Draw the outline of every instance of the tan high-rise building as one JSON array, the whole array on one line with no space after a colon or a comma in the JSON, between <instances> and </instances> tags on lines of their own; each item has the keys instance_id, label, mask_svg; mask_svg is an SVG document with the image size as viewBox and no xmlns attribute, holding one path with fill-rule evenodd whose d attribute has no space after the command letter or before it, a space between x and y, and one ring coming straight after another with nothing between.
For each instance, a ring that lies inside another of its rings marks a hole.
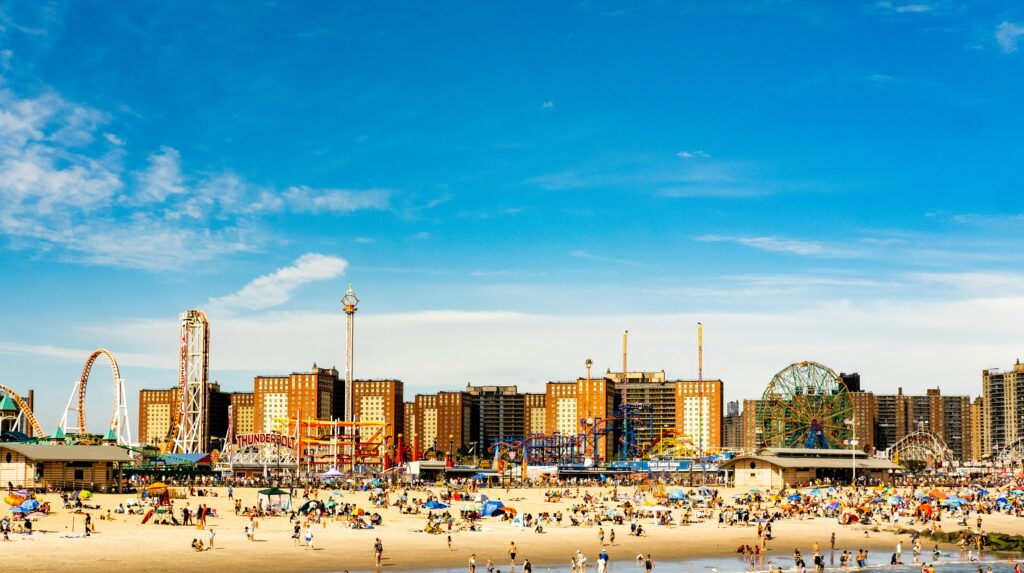
<instances>
[{"instance_id":1,"label":"tan high-rise building","mask_svg":"<svg viewBox=\"0 0 1024 573\"><path fill-rule=\"evenodd\" d=\"M982 456L986 458L996 454L1008 445L1013 443L1024 435L1024 418L1020 414L1024 409L1024 392L1019 391L1024 385L1024 365L1017 360L1010 371L995 369L982 370L983 419L982 430L983 449Z\"/></svg>"},{"instance_id":2,"label":"tan high-rise building","mask_svg":"<svg viewBox=\"0 0 1024 573\"><path fill-rule=\"evenodd\" d=\"M175 437L171 433L171 429L176 426L181 409L180 396L177 386L166 389L146 389L140 391L139 424L139 441L143 444L159 447ZM215 382L208 384L206 399L206 412L204 416L204 425L201 441L209 450L221 447L227 431L227 415L229 400L228 395L221 392L220 385Z\"/></svg>"},{"instance_id":3,"label":"tan high-rise building","mask_svg":"<svg viewBox=\"0 0 1024 573\"><path fill-rule=\"evenodd\" d=\"M751 452L762 445L763 438L758 431L757 416L762 400L743 400L742 421L743 434L742 449L747 452Z\"/></svg>"},{"instance_id":4,"label":"tan high-rise building","mask_svg":"<svg viewBox=\"0 0 1024 573\"><path fill-rule=\"evenodd\" d=\"M449 453L453 441L456 452L463 447L468 448L472 439L473 417L473 397L466 392L441 392L431 395L415 395L416 432L421 452L433 449L445 454Z\"/></svg>"},{"instance_id":5,"label":"tan high-rise building","mask_svg":"<svg viewBox=\"0 0 1024 573\"><path fill-rule=\"evenodd\" d=\"M233 434L232 438L240 434L249 434L255 431L254 393L250 392L245 393L241 392L230 393L230 404L232 408L233 422Z\"/></svg>"},{"instance_id":6,"label":"tan high-rise building","mask_svg":"<svg viewBox=\"0 0 1024 573\"><path fill-rule=\"evenodd\" d=\"M971 428L970 447L969 453L964 457L969 460L979 461L985 457L984 420L984 399L979 395L970 406L970 424Z\"/></svg>"},{"instance_id":7,"label":"tan high-rise building","mask_svg":"<svg viewBox=\"0 0 1024 573\"><path fill-rule=\"evenodd\" d=\"M546 423L547 415L545 403L546 394L542 393L524 393L523 398L524 405L523 409L524 421L523 419L524 437L539 434L544 434L546 431Z\"/></svg>"},{"instance_id":8,"label":"tan high-rise building","mask_svg":"<svg viewBox=\"0 0 1024 573\"><path fill-rule=\"evenodd\" d=\"M679 380L674 383L675 398L673 406L674 412L674 428L677 434L689 437L697 447L705 451L722 449L722 438L723 394L724 386L722 380L705 380L701 382L694 380Z\"/></svg>"},{"instance_id":9,"label":"tan high-rise building","mask_svg":"<svg viewBox=\"0 0 1024 573\"><path fill-rule=\"evenodd\" d=\"M257 376L254 380L254 432L287 431L287 424L279 421L283 419L294 419L300 416L305 419L331 420L335 413L335 393L339 387L338 370L318 368L315 364L309 372L298 372L285 376ZM309 428L307 433L312 436L317 429Z\"/></svg>"},{"instance_id":10,"label":"tan high-rise building","mask_svg":"<svg viewBox=\"0 0 1024 573\"><path fill-rule=\"evenodd\" d=\"M742 449L743 443L743 433L742 416L740 412L740 401L731 401L727 403L725 416L722 423L723 447L735 450Z\"/></svg>"},{"instance_id":11,"label":"tan high-rise building","mask_svg":"<svg viewBox=\"0 0 1024 573\"><path fill-rule=\"evenodd\" d=\"M178 388L174 387L167 389L145 389L139 391L139 412L138 439L140 444L158 447L162 445L169 439L174 439L169 433L180 411L180 402Z\"/></svg>"},{"instance_id":12,"label":"tan high-rise building","mask_svg":"<svg viewBox=\"0 0 1024 573\"><path fill-rule=\"evenodd\" d=\"M568 436L576 435L579 431L579 420L577 414L577 382L547 382L545 400L546 408L546 415L545 434L552 434L557 433Z\"/></svg>"},{"instance_id":13,"label":"tan high-rise building","mask_svg":"<svg viewBox=\"0 0 1024 573\"><path fill-rule=\"evenodd\" d=\"M868 452L874 450L875 438L875 429L878 419L878 404L876 396L872 392L856 391L848 393L852 401L854 429L854 437L857 441L859 449Z\"/></svg>"},{"instance_id":14,"label":"tan high-rise building","mask_svg":"<svg viewBox=\"0 0 1024 573\"><path fill-rule=\"evenodd\" d=\"M404 419L405 415L404 396L404 386L402 382L397 380L354 380L353 384L352 399L354 420L361 422L380 422L385 424L381 437L386 439L388 444L396 444L397 434L404 432ZM369 434L361 429L360 434L364 439L368 439L378 430L368 427Z\"/></svg>"},{"instance_id":15,"label":"tan high-rise building","mask_svg":"<svg viewBox=\"0 0 1024 573\"><path fill-rule=\"evenodd\" d=\"M616 408L618 404L618 392L612 380L607 378L593 379L579 378L576 382L576 420L579 425L579 430L587 435L585 456L593 457L594 424L597 424L597 455L600 460L611 460L615 453L615 435L611 432L602 432L607 427L605 420L616 416Z\"/></svg>"}]
</instances>

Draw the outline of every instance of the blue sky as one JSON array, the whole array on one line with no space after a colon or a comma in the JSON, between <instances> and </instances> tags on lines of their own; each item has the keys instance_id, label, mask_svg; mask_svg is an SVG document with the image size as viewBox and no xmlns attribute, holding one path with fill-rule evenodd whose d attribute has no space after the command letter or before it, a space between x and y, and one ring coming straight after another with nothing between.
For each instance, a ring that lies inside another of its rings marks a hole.
<instances>
[{"instance_id":1,"label":"blue sky","mask_svg":"<svg viewBox=\"0 0 1024 573\"><path fill-rule=\"evenodd\" d=\"M421 3L132 3L111 11L106 3L0 3L0 259L4 273L0 365L5 383L20 391L36 387L43 423L53 426L89 350L107 346L119 357L130 391L174 382L176 315L187 308L205 308L213 321L213 375L231 390L247 389L254 374L305 369L312 363L343 365L343 333L337 299L351 281L362 298L356 375L402 378L409 394L481 382L515 383L536 390L544 380L576 377L588 355L601 368L617 366L621 331L631 329L634 366L695 375L694 323L705 323L707 375L726 379L728 398L755 397L778 369L795 360L819 359L843 371L861 371L867 387L978 393L981 368L1009 365L1017 356L1024 215L1021 204L1024 9L1010 2L903 1L818 3L764 0L715 6L672 2L486 3L429 7ZM95 373L88 407L100 417L109 407L108 372Z\"/></svg>"}]
</instances>

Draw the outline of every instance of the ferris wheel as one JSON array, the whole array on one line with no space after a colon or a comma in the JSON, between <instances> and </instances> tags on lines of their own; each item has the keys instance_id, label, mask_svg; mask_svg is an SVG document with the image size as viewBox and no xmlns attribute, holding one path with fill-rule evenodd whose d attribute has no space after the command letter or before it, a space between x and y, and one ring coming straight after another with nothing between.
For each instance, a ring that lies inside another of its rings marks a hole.
<instances>
[{"instance_id":1,"label":"ferris wheel","mask_svg":"<svg viewBox=\"0 0 1024 573\"><path fill-rule=\"evenodd\" d=\"M758 431L762 434L758 442L770 447L821 448L841 447L852 431L846 422L853 417L853 405L846 386L832 369L817 362L806 361L792 364L775 375L765 391L758 409L757 424Z\"/></svg>"}]
</instances>

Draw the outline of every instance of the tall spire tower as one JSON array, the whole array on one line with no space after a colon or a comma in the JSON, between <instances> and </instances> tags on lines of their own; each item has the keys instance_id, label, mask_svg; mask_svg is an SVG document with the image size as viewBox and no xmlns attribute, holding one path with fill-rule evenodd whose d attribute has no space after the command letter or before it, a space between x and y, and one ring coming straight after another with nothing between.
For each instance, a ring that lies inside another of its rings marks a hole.
<instances>
[{"instance_id":1,"label":"tall spire tower","mask_svg":"<svg viewBox=\"0 0 1024 573\"><path fill-rule=\"evenodd\" d=\"M702 457L704 446L704 408L703 363L702 322L697 322L698 354L698 413L699 417L698 422L699 425L698 430L698 454Z\"/></svg>"},{"instance_id":2,"label":"tall spire tower","mask_svg":"<svg viewBox=\"0 0 1024 573\"><path fill-rule=\"evenodd\" d=\"M354 346L354 318L359 300L350 284L348 289L341 299L346 317L346 348L344 402L344 421L353 422L353 407L352 398L353 376ZM354 450L346 452L352 461ZM354 434L353 428L349 427L345 430ZM347 445L345 449L352 449L352 445Z\"/></svg>"}]
</instances>

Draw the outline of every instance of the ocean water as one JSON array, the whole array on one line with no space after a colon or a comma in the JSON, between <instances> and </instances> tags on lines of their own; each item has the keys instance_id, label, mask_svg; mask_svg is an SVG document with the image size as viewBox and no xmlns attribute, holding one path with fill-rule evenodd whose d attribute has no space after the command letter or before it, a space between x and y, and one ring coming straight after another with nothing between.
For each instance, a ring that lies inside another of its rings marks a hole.
<instances>
[{"instance_id":1,"label":"ocean water","mask_svg":"<svg viewBox=\"0 0 1024 573\"><path fill-rule=\"evenodd\" d=\"M675 561L658 559L656 555L652 555L655 562L654 572L669 573L748 573L747 561L739 556L710 557ZM961 562L959 555L944 553L938 561L921 560L935 565L937 573L978 573L978 567L985 573L990 566L993 573L1014 573L1014 562L1006 558L998 560L986 555L986 561ZM836 551L833 559L825 552L826 572L835 573L850 571L905 573L920 573L922 563L893 566L888 564L891 555L883 555L877 551L871 551L868 568L839 567L839 556L842 551ZM755 573L766 573L768 561L773 561L776 568L781 566L784 573L795 573L791 554L771 553L755 563ZM643 566L634 560L617 560L609 564L608 573L643 573ZM568 564L554 565L533 563L533 573L570 573ZM425 569L423 573L466 573L469 568L465 565L453 568ZM587 573L597 573L596 556L588 555ZM510 564L506 562L496 565L496 572L511 573ZM377 573L370 569L349 569L350 573ZM476 573L486 573L486 567L478 563ZM805 561L810 565L813 560L813 555L804 554ZM907 551L902 555L905 560L913 559ZM520 561L516 568L516 573L522 573ZM807 568L808 573L813 573L813 566ZM389 568L385 567L381 571L386 573ZM929 551L927 557L932 558Z\"/></svg>"}]
</instances>

